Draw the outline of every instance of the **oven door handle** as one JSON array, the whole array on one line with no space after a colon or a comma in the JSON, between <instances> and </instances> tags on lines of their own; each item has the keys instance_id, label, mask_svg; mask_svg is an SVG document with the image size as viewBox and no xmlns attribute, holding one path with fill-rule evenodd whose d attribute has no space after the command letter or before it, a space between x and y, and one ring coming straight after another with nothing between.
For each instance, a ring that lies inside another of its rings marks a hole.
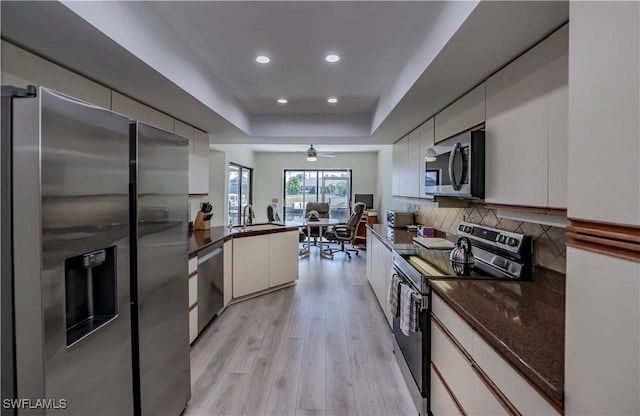
<instances>
[{"instance_id":1,"label":"oven door handle","mask_svg":"<svg viewBox=\"0 0 640 416\"><path fill-rule=\"evenodd\" d=\"M415 294L412 294L412 300L419 305L419 310L424 311L424 310L428 310L428 301L424 295L420 295L420 298L417 298Z\"/></svg>"}]
</instances>

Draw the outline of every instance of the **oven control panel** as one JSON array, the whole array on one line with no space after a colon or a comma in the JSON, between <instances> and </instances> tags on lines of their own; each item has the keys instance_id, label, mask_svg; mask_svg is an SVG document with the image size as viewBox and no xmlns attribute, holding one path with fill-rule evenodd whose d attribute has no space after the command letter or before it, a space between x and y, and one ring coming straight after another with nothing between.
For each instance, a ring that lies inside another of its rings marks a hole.
<instances>
[{"instance_id":1,"label":"oven control panel","mask_svg":"<svg viewBox=\"0 0 640 416\"><path fill-rule=\"evenodd\" d=\"M524 235L469 223L462 221L458 227L457 236L463 236L492 245L513 253L518 253L523 242Z\"/></svg>"}]
</instances>

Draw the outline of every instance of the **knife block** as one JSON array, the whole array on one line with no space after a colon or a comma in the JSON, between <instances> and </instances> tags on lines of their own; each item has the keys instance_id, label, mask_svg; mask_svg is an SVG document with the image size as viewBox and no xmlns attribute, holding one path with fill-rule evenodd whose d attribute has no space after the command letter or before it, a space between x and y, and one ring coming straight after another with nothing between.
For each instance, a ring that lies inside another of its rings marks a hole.
<instances>
[{"instance_id":1,"label":"knife block","mask_svg":"<svg viewBox=\"0 0 640 416\"><path fill-rule=\"evenodd\" d=\"M209 230L210 228L210 221L205 221L204 219L207 214L203 213L202 211L198 211L196 218L193 225L193 229L196 230Z\"/></svg>"}]
</instances>

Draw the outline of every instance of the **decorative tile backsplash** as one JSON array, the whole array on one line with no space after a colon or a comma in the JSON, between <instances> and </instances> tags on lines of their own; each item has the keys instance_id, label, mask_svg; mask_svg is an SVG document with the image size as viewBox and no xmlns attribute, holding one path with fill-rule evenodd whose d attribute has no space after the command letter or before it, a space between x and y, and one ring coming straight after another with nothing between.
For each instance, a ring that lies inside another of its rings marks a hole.
<instances>
[{"instance_id":1,"label":"decorative tile backsplash","mask_svg":"<svg viewBox=\"0 0 640 416\"><path fill-rule=\"evenodd\" d=\"M407 208L416 214L416 223L424 225L432 226L441 231L455 234L460 221L465 221L504 230L531 235L534 241L534 264L566 275L566 243L567 239L563 228L506 219L497 217L495 210L485 208L481 206L472 205L468 208L439 208L426 206L418 204L408 204Z\"/></svg>"}]
</instances>

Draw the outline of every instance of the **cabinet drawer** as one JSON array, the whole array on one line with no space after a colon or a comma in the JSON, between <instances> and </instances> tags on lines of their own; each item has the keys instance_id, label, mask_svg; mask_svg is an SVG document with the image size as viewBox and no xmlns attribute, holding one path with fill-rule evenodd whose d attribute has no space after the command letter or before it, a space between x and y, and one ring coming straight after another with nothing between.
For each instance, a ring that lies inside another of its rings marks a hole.
<instances>
[{"instance_id":1,"label":"cabinet drawer","mask_svg":"<svg viewBox=\"0 0 640 416\"><path fill-rule=\"evenodd\" d=\"M473 330L445 301L434 293L432 301L432 312L458 341L467 352L471 353L473 344Z\"/></svg>"},{"instance_id":2,"label":"cabinet drawer","mask_svg":"<svg viewBox=\"0 0 640 416\"><path fill-rule=\"evenodd\" d=\"M438 371L432 362L431 367L432 368L431 375L431 399L430 406L431 410L434 415L462 415L462 414L451 394L438 374Z\"/></svg>"},{"instance_id":3,"label":"cabinet drawer","mask_svg":"<svg viewBox=\"0 0 640 416\"><path fill-rule=\"evenodd\" d=\"M189 342L191 343L194 341L198 334L198 308L197 304L194 308L189 311Z\"/></svg>"},{"instance_id":4,"label":"cabinet drawer","mask_svg":"<svg viewBox=\"0 0 640 416\"><path fill-rule=\"evenodd\" d=\"M432 322L431 326L432 340L432 362L439 370L443 378L467 414L472 415L507 415L508 413L500 402L486 386L482 380L473 369L470 363L455 346L439 327Z\"/></svg>"},{"instance_id":5,"label":"cabinet drawer","mask_svg":"<svg viewBox=\"0 0 640 416\"><path fill-rule=\"evenodd\" d=\"M188 282L189 280L189 307L190 307L196 303L198 299L197 298L197 289L198 275L197 273L189 277Z\"/></svg>"},{"instance_id":6,"label":"cabinet drawer","mask_svg":"<svg viewBox=\"0 0 640 416\"><path fill-rule=\"evenodd\" d=\"M195 272L197 271L197 256L193 256L195 257L190 258L188 262L188 274L190 275Z\"/></svg>"},{"instance_id":7,"label":"cabinet drawer","mask_svg":"<svg viewBox=\"0 0 640 416\"><path fill-rule=\"evenodd\" d=\"M558 415L559 413L518 373L487 344L479 335L474 333L473 336L473 359L518 410L521 414L550 415Z\"/></svg>"}]
</instances>

